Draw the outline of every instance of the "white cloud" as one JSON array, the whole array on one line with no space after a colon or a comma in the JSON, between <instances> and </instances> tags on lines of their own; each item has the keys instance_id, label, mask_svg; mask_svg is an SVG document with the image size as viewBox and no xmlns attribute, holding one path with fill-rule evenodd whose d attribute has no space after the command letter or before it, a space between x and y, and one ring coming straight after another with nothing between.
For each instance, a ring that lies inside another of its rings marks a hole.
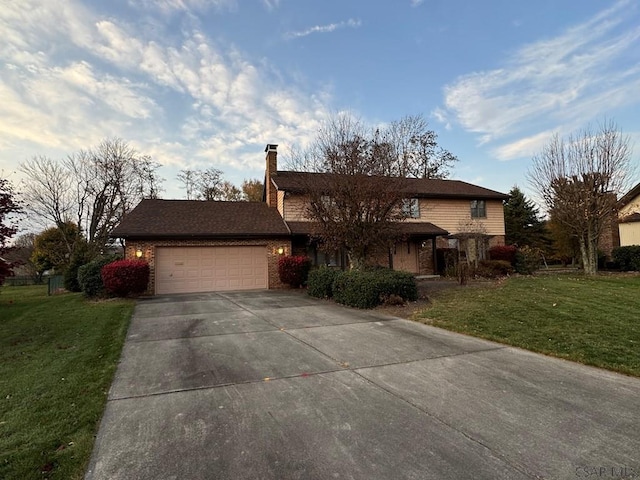
<instances>
[{"instance_id":1,"label":"white cloud","mask_svg":"<svg viewBox=\"0 0 640 480\"><path fill-rule=\"evenodd\" d=\"M350 20L324 25L319 25L313 26L301 31L293 31L285 33L284 37L290 39L304 37L316 33L329 33L344 28L359 28L362 24L361 20L357 19L348 19Z\"/></svg>"},{"instance_id":2,"label":"white cloud","mask_svg":"<svg viewBox=\"0 0 640 480\"><path fill-rule=\"evenodd\" d=\"M410 0L410 3L411 7L417 7L423 4L424 2L424 0Z\"/></svg>"},{"instance_id":3,"label":"white cloud","mask_svg":"<svg viewBox=\"0 0 640 480\"><path fill-rule=\"evenodd\" d=\"M480 145L524 133L526 137L515 140L494 150L500 159L508 159L527 154L547 132L532 135L525 133L533 129L547 129L550 121L557 122L562 126L582 124L618 107L631 105L640 101L637 93L640 89L640 30L638 9L633 3L623 0L584 23L573 27L556 37L529 44L517 50L501 68L464 75L444 88L446 115L439 114L443 118L455 118L466 130L479 134Z\"/></svg>"},{"instance_id":4,"label":"white cloud","mask_svg":"<svg viewBox=\"0 0 640 480\"><path fill-rule=\"evenodd\" d=\"M517 158L530 157L540 151L544 145L548 143L555 131L548 130L528 137L522 138L494 149L492 153L500 160L511 160Z\"/></svg>"},{"instance_id":5,"label":"white cloud","mask_svg":"<svg viewBox=\"0 0 640 480\"><path fill-rule=\"evenodd\" d=\"M0 44L0 170L14 170L19 162L34 154L61 156L95 144L105 137L120 136L140 150L174 169L189 165L227 167L242 171L263 169L261 151L266 143L305 143L315 135L320 121L327 114L330 95L322 89L312 95L295 84L285 87L284 73L265 63L256 63L231 46L221 48L201 31L183 28L180 34L147 36L145 32L116 18L102 17L71 0L61 5L33 0L9 1L8 7L0 9L0 37L12 40ZM165 0L168 6L191 8L199 2ZM224 2L207 2L218 6Z\"/></svg>"}]
</instances>

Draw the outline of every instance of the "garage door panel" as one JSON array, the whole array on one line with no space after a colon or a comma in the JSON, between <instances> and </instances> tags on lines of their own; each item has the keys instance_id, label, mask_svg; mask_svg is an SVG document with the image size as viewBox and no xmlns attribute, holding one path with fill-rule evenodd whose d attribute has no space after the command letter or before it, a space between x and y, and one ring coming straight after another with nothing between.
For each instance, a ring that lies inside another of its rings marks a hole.
<instances>
[{"instance_id":1,"label":"garage door panel","mask_svg":"<svg viewBox=\"0 0 640 480\"><path fill-rule=\"evenodd\" d=\"M157 247L155 258L156 262L156 294L216 291L240 289L248 289L267 288L267 265L266 246L236 247Z\"/></svg>"}]
</instances>

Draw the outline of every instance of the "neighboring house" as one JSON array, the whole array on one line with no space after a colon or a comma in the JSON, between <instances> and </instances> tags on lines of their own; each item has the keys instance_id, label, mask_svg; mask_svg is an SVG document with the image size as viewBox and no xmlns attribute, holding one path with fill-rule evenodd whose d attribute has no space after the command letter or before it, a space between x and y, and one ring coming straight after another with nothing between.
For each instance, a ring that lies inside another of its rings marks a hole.
<instances>
[{"instance_id":1,"label":"neighboring house","mask_svg":"<svg viewBox=\"0 0 640 480\"><path fill-rule=\"evenodd\" d=\"M267 145L263 202L230 202L175 200L144 200L112 231L112 237L124 238L126 258L143 258L149 262L151 270L149 293L156 294L281 287L277 271L278 258L284 254L307 254L317 266L321 264L345 268L347 259L343 252L327 253L318 248L312 237L313 225L306 216L306 199L304 189L308 176L324 174L284 171L277 170L277 145ZM436 247L455 247L473 237L475 248L467 250L482 258L485 248L504 243L503 202L507 195L464 182L452 180L406 179L408 218L398 226L404 238L377 259L377 263L418 274L436 273Z\"/></svg>"},{"instance_id":2,"label":"neighboring house","mask_svg":"<svg viewBox=\"0 0 640 480\"><path fill-rule=\"evenodd\" d=\"M618 222L620 246L640 245L640 182L618 201Z\"/></svg>"}]
</instances>

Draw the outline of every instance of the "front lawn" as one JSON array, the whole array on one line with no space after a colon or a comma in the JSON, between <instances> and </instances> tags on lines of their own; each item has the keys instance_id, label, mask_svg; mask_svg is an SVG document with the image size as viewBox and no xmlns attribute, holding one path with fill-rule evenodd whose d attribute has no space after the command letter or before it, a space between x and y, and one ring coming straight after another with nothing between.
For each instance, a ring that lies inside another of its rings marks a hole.
<instances>
[{"instance_id":1,"label":"front lawn","mask_svg":"<svg viewBox=\"0 0 640 480\"><path fill-rule=\"evenodd\" d=\"M106 397L119 357L133 307L133 301L111 300L96 302L88 302L79 294L66 294L48 297L46 286L22 286L0 288L0 479L78 479L82 478L93 447L94 439L106 401Z\"/></svg>"},{"instance_id":2,"label":"front lawn","mask_svg":"<svg viewBox=\"0 0 640 480\"><path fill-rule=\"evenodd\" d=\"M514 277L486 286L472 286L439 292L434 297L430 306L414 315L414 319L425 323L542 353L637 376L640 376L640 275L603 275L592 278L573 274L535 277Z\"/></svg>"}]
</instances>

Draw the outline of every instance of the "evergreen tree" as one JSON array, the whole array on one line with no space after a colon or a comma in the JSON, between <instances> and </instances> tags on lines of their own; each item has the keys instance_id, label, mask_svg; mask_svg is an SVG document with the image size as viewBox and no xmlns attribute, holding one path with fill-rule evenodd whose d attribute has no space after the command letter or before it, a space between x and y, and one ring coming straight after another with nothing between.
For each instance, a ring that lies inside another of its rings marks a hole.
<instances>
[{"instance_id":1,"label":"evergreen tree","mask_svg":"<svg viewBox=\"0 0 640 480\"><path fill-rule=\"evenodd\" d=\"M538 209L524 194L517 186L514 186L509 193L510 197L504 204L504 213L506 236L506 243L520 246L543 247L547 242L545 238L545 229L543 221L540 218Z\"/></svg>"}]
</instances>

